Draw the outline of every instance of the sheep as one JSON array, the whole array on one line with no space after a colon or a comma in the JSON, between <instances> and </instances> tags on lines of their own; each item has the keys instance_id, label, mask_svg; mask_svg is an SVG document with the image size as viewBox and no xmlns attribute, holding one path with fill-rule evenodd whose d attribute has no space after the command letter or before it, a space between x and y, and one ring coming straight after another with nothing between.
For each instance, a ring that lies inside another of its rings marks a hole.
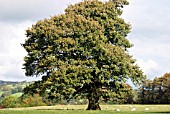
<instances>
[{"instance_id":1,"label":"sheep","mask_svg":"<svg viewBox=\"0 0 170 114\"><path fill-rule=\"evenodd\" d=\"M64 108L60 108L60 110L64 110Z\"/></svg>"},{"instance_id":2,"label":"sheep","mask_svg":"<svg viewBox=\"0 0 170 114\"><path fill-rule=\"evenodd\" d=\"M116 109L115 111L120 111L120 109Z\"/></svg>"},{"instance_id":3,"label":"sheep","mask_svg":"<svg viewBox=\"0 0 170 114\"><path fill-rule=\"evenodd\" d=\"M145 111L149 111L149 108L145 108Z\"/></svg>"},{"instance_id":4,"label":"sheep","mask_svg":"<svg viewBox=\"0 0 170 114\"><path fill-rule=\"evenodd\" d=\"M132 106L129 106L129 108L132 108Z\"/></svg>"},{"instance_id":5,"label":"sheep","mask_svg":"<svg viewBox=\"0 0 170 114\"><path fill-rule=\"evenodd\" d=\"M132 111L136 111L136 108L132 108L131 112Z\"/></svg>"}]
</instances>

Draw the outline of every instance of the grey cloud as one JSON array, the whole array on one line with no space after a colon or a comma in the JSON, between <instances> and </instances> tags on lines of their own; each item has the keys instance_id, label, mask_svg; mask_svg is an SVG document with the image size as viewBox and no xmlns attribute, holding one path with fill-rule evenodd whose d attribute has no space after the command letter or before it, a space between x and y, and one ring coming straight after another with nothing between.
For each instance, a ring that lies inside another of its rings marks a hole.
<instances>
[{"instance_id":1,"label":"grey cloud","mask_svg":"<svg viewBox=\"0 0 170 114\"><path fill-rule=\"evenodd\" d=\"M72 3L76 3L78 1L82 1L80 0L74 0L74 2L70 1L66 0L59 0L61 1L55 0L0 0L0 21L14 22L18 22L27 20L31 20L36 21L40 19L46 18L50 18L48 17L61 13L63 13L65 7L66 8L68 4L69 5Z\"/></svg>"},{"instance_id":2,"label":"grey cloud","mask_svg":"<svg viewBox=\"0 0 170 114\"><path fill-rule=\"evenodd\" d=\"M168 0L162 0L164 1L156 0L136 0L131 2L130 6L128 6L127 10L125 10L124 14L127 20L131 22L133 30L141 32L145 30L145 33L147 30L150 34L150 31L157 32L165 32L169 31L170 27L170 26L167 26L168 22L169 24L170 16L168 12L170 11L170 6L169 8L170 1ZM162 28L164 29L159 29Z\"/></svg>"},{"instance_id":3,"label":"grey cloud","mask_svg":"<svg viewBox=\"0 0 170 114\"><path fill-rule=\"evenodd\" d=\"M26 80L29 81L33 80L37 80L38 78L37 79L34 77L27 77L23 74L25 73L23 69L22 70L23 65L22 67L23 60L22 62L22 57L8 55L4 55L2 56L1 54L0 59L0 80L13 81L22 81Z\"/></svg>"},{"instance_id":4,"label":"grey cloud","mask_svg":"<svg viewBox=\"0 0 170 114\"><path fill-rule=\"evenodd\" d=\"M71 4L70 1L64 0L60 1L48 0L26 0L0 0L0 30L1 34L0 39L0 80L22 81L23 80L37 80L41 78L29 78L24 75L24 71L22 70L23 58L26 54L26 53L22 47L21 47L20 43L23 43L26 37L24 36L26 28L31 26L32 23L38 20L45 18L47 18L53 15L63 12L65 7L67 7L67 5ZM75 0L74 3L77 1L79 0Z\"/></svg>"},{"instance_id":5,"label":"grey cloud","mask_svg":"<svg viewBox=\"0 0 170 114\"><path fill-rule=\"evenodd\" d=\"M18 69L14 69L16 68L10 70L4 74L0 76L0 80L9 81L29 81L38 80L41 78L30 77L26 77L24 74L24 72L18 72Z\"/></svg>"},{"instance_id":6,"label":"grey cloud","mask_svg":"<svg viewBox=\"0 0 170 114\"><path fill-rule=\"evenodd\" d=\"M169 71L170 67L169 61L170 59L169 55L170 45L169 46L170 38L169 40L170 32L169 34L170 28L169 22L170 18L170 10L169 3L170 5L170 0L162 0L164 1L156 0L131 0L130 5L125 7L123 17L128 22L132 23L132 31L128 37L130 41L134 44L134 48L130 49L130 53L138 60L143 60L141 64L141 68L143 68L148 77L152 78L156 76L160 76ZM24 31L27 27L31 26L32 23L44 18L49 18L49 17L63 12L67 5L74 4L83 0L23 0L0 0L0 29L1 33L0 40L0 79L9 80L30 80L35 78L27 78L25 77L22 69L23 57L25 53L20 45L24 41L25 37L24 35ZM159 66L153 66L146 69L146 65L148 66L153 63L147 62L152 60L154 65L155 64Z\"/></svg>"},{"instance_id":7,"label":"grey cloud","mask_svg":"<svg viewBox=\"0 0 170 114\"><path fill-rule=\"evenodd\" d=\"M148 77L153 79L153 77L161 76L165 73L170 72L170 63L169 65L170 56L169 58L170 52L170 44L169 46L170 39L169 41L168 36L158 36L158 38L151 38L149 37L141 38L142 34L138 35L133 35L133 39L130 41L134 43L134 48L133 46L131 50L130 48L130 52L134 57L134 58L138 60L142 59L143 61L147 61L151 60L155 62L159 67L155 68L147 69L147 66L151 64L145 64L146 66L140 66L143 70L144 68L145 73ZM146 68L147 70L145 70Z\"/></svg>"},{"instance_id":8,"label":"grey cloud","mask_svg":"<svg viewBox=\"0 0 170 114\"><path fill-rule=\"evenodd\" d=\"M170 71L169 59L170 59L169 54L170 56L170 38L169 40L170 32L170 27L169 23L170 17L169 12L170 14L170 6L169 8L170 1L168 0L162 0L164 1L156 0L132 0L129 6L125 7L124 11L123 16L128 23L129 21L132 25L132 30L128 37L130 41L134 44L134 48L130 49L130 53L138 60L142 60L140 66L148 77L149 78L153 79L154 77L161 76L165 73ZM146 61L154 61L154 63L158 66L152 66L154 67L147 68L147 66L149 66L153 63L149 63Z\"/></svg>"},{"instance_id":9,"label":"grey cloud","mask_svg":"<svg viewBox=\"0 0 170 114\"><path fill-rule=\"evenodd\" d=\"M31 23L24 22L26 23L14 24L0 23L1 28L0 29L0 30L2 33L0 37L0 80L20 80L24 79L24 74L22 70L23 58L24 54L25 56L25 52L22 48L20 44L20 43L24 41L25 38L24 33L24 28L30 24Z\"/></svg>"}]
</instances>

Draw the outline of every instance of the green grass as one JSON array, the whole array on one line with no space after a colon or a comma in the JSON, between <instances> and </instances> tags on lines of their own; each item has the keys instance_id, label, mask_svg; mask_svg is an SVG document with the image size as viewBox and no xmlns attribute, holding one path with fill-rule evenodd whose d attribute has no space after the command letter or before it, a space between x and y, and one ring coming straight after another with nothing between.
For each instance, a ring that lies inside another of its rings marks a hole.
<instances>
[{"instance_id":1,"label":"green grass","mask_svg":"<svg viewBox=\"0 0 170 114\"><path fill-rule=\"evenodd\" d=\"M5 87L14 88L13 85L9 84L10 85L5 85L7 86Z\"/></svg>"},{"instance_id":2,"label":"green grass","mask_svg":"<svg viewBox=\"0 0 170 114\"><path fill-rule=\"evenodd\" d=\"M19 92L19 93L12 94L11 96L15 97L19 97L22 96L23 93Z\"/></svg>"},{"instance_id":3,"label":"green grass","mask_svg":"<svg viewBox=\"0 0 170 114\"><path fill-rule=\"evenodd\" d=\"M0 91L0 96L5 92L1 91Z\"/></svg>"},{"instance_id":4,"label":"green grass","mask_svg":"<svg viewBox=\"0 0 170 114\"><path fill-rule=\"evenodd\" d=\"M58 105L54 106L44 106L38 107L20 108L14 108L0 110L0 114L170 114L170 105L101 105L102 110L100 111L86 111L87 105ZM130 108L131 106L137 109L135 110L137 111L131 111L132 108ZM147 111L143 110L146 108L148 108L151 110ZM115 111L115 109L120 109L120 111ZM107 110L106 108L107 106Z\"/></svg>"},{"instance_id":5,"label":"green grass","mask_svg":"<svg viewBox=\"0 0 170 114\"><path fill-rule=\"evenodd\" d=\"M133 107L134 108L136 108L136 112L144 112L145 110L145 108L149 108L149 112L170 112L170 105L100 105L102 110L108 110L115 111L116 109L120 109L120 111L127 112L128 110L130 113ZM61 109L65 110L69 109L70 110L74 109L75 110L86 110L87 106L88 105L57 105L55 106L46 106L34 107L24 108L20 108L18 109L31 110L61 110ZM132 108L130 108L131 106Z\"/></svg>"},{"instance_id":6,"label":"green grass","mask_svg":"<svg viewBox=\"0 0 170 114\"><path fill-rule=\"evenodd\" d=\"M22 88L24 88L30 84L22 84L22 86L21 84Z\"/></svg>"},{"instance_id":7,"label":"green grass","mask_svg":"<svg viewBox=\"0 0 170 114\"><path fill-rule=\"evenodd\" d=\"M0 109L0 113L3 114L167 114L165 113L169 114L170 112L161 112L163 113L157 112L127 112L129 111L125 112L127 111L123 112L107 111L106 110L100 111L93 111L77 110L42 110L44 111L40 110L19 110L21 111L17 110L3 110L1 111Z\"/></svg>"}]
</instances>

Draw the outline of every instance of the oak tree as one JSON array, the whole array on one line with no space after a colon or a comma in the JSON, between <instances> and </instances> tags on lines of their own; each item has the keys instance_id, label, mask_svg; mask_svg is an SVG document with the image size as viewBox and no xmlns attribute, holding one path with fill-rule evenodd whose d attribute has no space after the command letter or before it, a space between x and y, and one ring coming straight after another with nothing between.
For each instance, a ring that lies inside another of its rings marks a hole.
<instances>
[{"instance_id":1,"label":"oak tree","mask_svg":"<svg viewBox=\"0 0 170 114\"><path fill-rule=\"evenodd\" d=\"M128 52L128 48L133 47L126 37L132 27L121 18L122 10L123 6L129 3L125 0L111 0L106 2L102 2L97 0L85 0L85 1L69 6L66 9L64 14L54 16L49 19L40 20L34 25L26 31L27 38L23 46L28 53L24 60L24 68L26 71L26 76L42 76L42 80L36 82L25 89L25 93L38 93L42 95L46 93L50 99L65 99L69 100L77 96L82 96L88 99L89 101L87 110L100 110L99 99L102 97L107 99L124 94L125 86L128 79L131 79L134 84L142 82L145 77L133 58Z\"/></svg>"}]
</instances>

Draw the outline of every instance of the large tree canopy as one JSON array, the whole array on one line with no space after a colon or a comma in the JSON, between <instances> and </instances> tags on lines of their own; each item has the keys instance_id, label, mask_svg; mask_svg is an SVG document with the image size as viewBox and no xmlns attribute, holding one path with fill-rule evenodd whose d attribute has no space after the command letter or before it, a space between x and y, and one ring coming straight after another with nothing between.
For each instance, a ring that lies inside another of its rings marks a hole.
<instances>
[{"instance_id":1,"label":"large tree canopy","mask_svg":"<svg viewBox=\"0 0 170 114\"><path fill-rule=\"evenodd\" d=\"M46 93L51 98L59 99L63 98L68 100L78 95L86 97L89 101L88 109L94 109L92 110L100 109L99 100L101 97L106 98L111 98L117 95L120 95L126 92L126 88L125 84L129 78L136 84L141 82L145 77L142 72L136 64L134 59L129 54L127 50L129 48L132 46L126 38L127 35L130 31L130 25L124 22L124 20L120 17L122 13L121 8L129 3L125 0L111 0L107 2L103 2L96 0L87 0L70 6L65 10L65 14L54 16L49 19L40 20L31 28L26 31L28 38L23 45L28 54L24 59L24 68L26 71L26 76L42 76L42 80L36 82L25 89L25 92L36 92L40 94Z\"/></svg>"}]
</instances>

